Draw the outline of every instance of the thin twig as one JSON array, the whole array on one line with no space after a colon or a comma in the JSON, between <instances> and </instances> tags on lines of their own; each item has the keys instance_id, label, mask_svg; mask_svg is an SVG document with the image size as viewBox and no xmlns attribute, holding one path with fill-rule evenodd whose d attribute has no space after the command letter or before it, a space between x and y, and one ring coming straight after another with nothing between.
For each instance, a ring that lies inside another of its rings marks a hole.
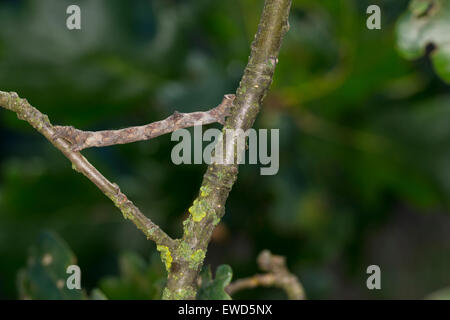
<instances>
[{"instance_id":1,"label":"thin twig","mask_svg":"<svg viewBox=\"0 0 450 320\"><path fill-rule=\"evenodd\" d=\"M0 106L16 113L18 118L26 121L34 128L44 136L71 161L73 169L81 173L96 185L107 197L111 199L120 210L125 218L130 220L151 240L160 245L172 247L175 242L169 236L147 217L123 194L118 186L105 178L81 153L73 151L71 145L67 140L57 137L54 127L50 122L48 116L44 114L29 104L26 99L22 99L14 92L4 92L0 91Z\"/></svg>"},{"instance_id":2,"label":"thin twig","mask_svg":"<svg viewBox=\"0 0 450 320\"><path fill-rule=\"evenodd\" d=\"M222 102L216 107L208 111L203 112L183 113L176 112L166 119L141 126L137 126L116 130L90 131L83 131L70 126L53 126L57 136L65 139L72 143L72 151L80 151L87 148L94 147L102 147L120 144L132 143L133 142L147 140L184 128L200 125L204 125L218 122L224 124L226 116L228 116L233 101L235 96L232 93L224 96Z\"/></svg>"},{"instance_id":3,"label":"thin twig","mask_svg":"<svg viewBox=\"0 0 450 320\"><path fill-rule=\"evenodd\" d=\"M304 289L298 279L294 274L290 273L286 266L285 257L274 255L269 250L264 250L258 257L257 261L260 269L267 272L266 274L257 274L251 277L240 279L233 282L227 286L226 291L231 295L241 290L254 288L259 286L268 287L277 287L284 290L290 300L301 300L305 299Z\"/></svg>"}]
</instances>

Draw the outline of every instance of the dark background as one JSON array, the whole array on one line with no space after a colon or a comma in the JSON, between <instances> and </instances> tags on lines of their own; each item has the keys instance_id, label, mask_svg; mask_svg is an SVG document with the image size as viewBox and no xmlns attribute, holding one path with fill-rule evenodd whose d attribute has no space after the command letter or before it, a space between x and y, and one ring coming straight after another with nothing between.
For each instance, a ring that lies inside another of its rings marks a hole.
<instances>
[{"instance_id":1,"label":"dark background","mask_svg":"<svg viewBox=\"0 0 450 320\"><path fill-rule=\"evenodd\" d=\"M364 1L358 0L294 0L290 21L291 28L283 44L273 84L255 128L280 128L280 170L276 176L261 176L257 165L241 165L239 177L227 203L226 215L214 236L205 261L214 267L226 263L232 267L236 279L257 273L256 256L264 248L287 257L288 265L304 285L308 298L421 298L450 284L450 148L450 89L435 73L428 57L408 62L397 53L394 30L396 21L407 8L407 0ZM263 0L179 1L158 0L112 1L68 1L62 0L4 1L0 1L0 91L15 91L49 116L52 123L88 130L98 130L144 124L167 117L175 110L182 112L206 110L218 104L225 93L233 93L238 85L263 6ZM82 271L82 284L88 291L99 286L109 298L151 298L141 280L121 280L126 259L134 254L153 262L147 273L152 282L163 274L154 245L122 217L114 205L85 178L72 170L69 162L41 136L12 113L0 109L0 298L17 299L16 272L26 265L29 249L43 230L50 230L62 236L76 255ZM206 165L174 165L169 158L174 143L167 134L150 141L83 151L84 155L110 180L118 183L131 200L173 237L181 236L181 223L198 191ZM67 5L77 3L82 9L82 31L68 31L65 25ZM382 31L366 29L366 7L377 3L383 8ZM374 263L382 267L382 291L366 290L366 267ZM284 293L275 289L254 289L235 296L243 298L284 298Z\"/></svg>"}]
</instances>

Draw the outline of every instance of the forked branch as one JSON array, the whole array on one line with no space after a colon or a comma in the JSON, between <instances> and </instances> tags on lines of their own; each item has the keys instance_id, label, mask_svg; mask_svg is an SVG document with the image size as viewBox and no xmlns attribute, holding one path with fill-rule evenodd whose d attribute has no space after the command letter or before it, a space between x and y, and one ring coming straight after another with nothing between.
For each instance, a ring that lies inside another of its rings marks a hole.
<instances>
[{"instance_id":1,"label":"forked branch","mask_svg":"<svg viewBox=\"0 0 450 320\"><path fill-rule=\"evenodd\" d=\"M209 165L203 179L199 194L189 209L190 215L183 223L184 229L183 237L175 251L169 252L173 260L168 268L169 272L167 284L163 294L163 299L196 299L196 281L204 259L214 229L220 221L224 214L226 201L238 174L238 165L236 160L240 157L234 143L225 143L224 159L235 159L234 164L223 164L215 162ZM250 57L234 99L230 115L225 123L224 130L231 129L235 133L232 138L233 142L238 141L243 133L252 127L271 84L277 63L282 40L289 28L288 19L292 0L266 0L256 36L252 44Z\"/></svg>"},{"instance_id":2,"label":"forked branch","mask_svg":"<svg viewBox=\"0 0 450 320\"><path fill-rule=\"evenodd\" d=\"M21 99L15 92L6 92L0 91L0 106L12 111L16 113L18 118L26 121L34 128L44 136L71 161L73 169L81 173L96 185L120 210L125 218L130 220L151 240L160 245L171 247L174 245L174 241L158 226L148 218L123 194L118 186L107 179L80 153L72 150L72 146L68 141L57 136L55 129L49 120L48 116L43 114L38 110L29 104L26 99Z\"/></svg>"},{"instance_id":3,"label":"forked branch","mask_svg":"<svg viewBox=\"0 0 450 320\"><path fill-rule=\"evenodd\" d=\"M219 106L209 111L186 114L175 114L164 120L144 126L124 129L95 132L84 132L71 127L53 126L47 117L15 93L0 92L0 106L16 113L19 118L26 121L42 134L71 161L74 169L87 177L120 209L125 218L132 220L145 235L156 243L168 271L168 280L163 295L163 299L196 299L196 281L204 259L214 229L224 215L225 204L232 187L237 178L238 170L238 163L231 164L211 163L205 173L198 197L189 209L190 215L183 223L183 235L181 239L173 240L162 230L148 218L122 193L117 185L109 181L77 151L85 148L126 143L149 139L178 129L200 124L206 124L214 122L224 123L224 130L232 129L239 134L251 128L261 107L263 100L271 85L283 37L289 28L288 19L292 0L266 0L256 36L252 48L249 60L236 95L227 95ZM233 143L227 143L225 153L227 160L230 154L234 160L239 158ZM239 135L231 139L240 139Z\"/></svg>"}]
</instances>

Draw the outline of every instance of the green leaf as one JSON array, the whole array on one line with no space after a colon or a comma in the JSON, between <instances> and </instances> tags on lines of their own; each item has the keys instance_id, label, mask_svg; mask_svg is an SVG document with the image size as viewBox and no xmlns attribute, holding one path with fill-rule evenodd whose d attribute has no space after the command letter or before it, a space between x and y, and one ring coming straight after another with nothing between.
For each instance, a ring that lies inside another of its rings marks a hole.
<instances>
[{"instance_id":1,"label":"green leaf","mask_svg":"<svg viewBox=\"0 0 450 320\"><path fill-rule=\"evenodd\" d=\"M119 259L119 265L120 275L117 277L106 277L100 281L100 287L109 299L117 300L118 299L136 299L140 300L157 299L161 299L162 290L166 280L165 272L157 255L152 256L149 263L136 254L131 252L122 253Z\"/></svg>"},{"instance_id":2,"label":"green leaf","mask_svg":"<svg viewBox=\"0 0 450 320\"><path fill-rule=\"evenodd\" d=\"M204 268L201 273L202 284L199 290L197 295L197 299L202 300L231 300L231 298L225 291L226 286L231 282L232 276L232 268L228 265L220 265L216 271L216 276L213 280L211 271L210 266Z\"/></svg>"},{"instance_id":3,"label":"green leaf","mask_svg":"<svg viewBox=\"0 0 450 320\"><path fill-rule=\"evenodd\" d=\"M36 245L31 248L26 268L18 272L18 283L20 298L25 299L67 300L77 300L86 298L83 291L75 289L67 289L66 282L68 275L66 272L68 266L76 264L76 259L69 247L60 237L52 233L46 232L41 234Z\"/></svg>"},{"instance_id":4,"label":"green leaf","mask_svg":"<svg viewBox=\"0 0 450 320\"><path fill-rule=\"evenodd\" d=\"M424 55L429 44L435 46L431 56L434 67L439 76L445 81L450 83L450 1L445 0L412 0L408 10L399 20L397 26L397 44L400 54L407 59L416 59Z\"/></svg>"}]
</instances>

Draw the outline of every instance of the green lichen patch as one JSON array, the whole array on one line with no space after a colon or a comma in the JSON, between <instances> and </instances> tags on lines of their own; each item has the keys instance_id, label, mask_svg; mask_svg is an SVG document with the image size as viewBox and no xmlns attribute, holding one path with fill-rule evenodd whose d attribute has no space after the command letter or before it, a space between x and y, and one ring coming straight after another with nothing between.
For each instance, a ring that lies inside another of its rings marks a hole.
<instances>
[{"instance_id":1,"label":"green lichen patch","mask_svg":"<svg viewBox=\"0 0 450 320\"><path fill-rule=\"evenodd\" d=\"M165 265L167 272L169 272L172 264L173 260L170 250L167 246L159 245L157 247L157 251L159 251L161 255L161 259L162 261Z\"/></svg>"},{"instance_id":2,"label":"green lichen patch","mask_svg":"<svg viewBox=\"0 0 450 320\"><path fill-rule=\"evenodd\" d=\"M187 288L180 288L172 291L167 288L164 289L162 297L163 300L184 300L191 299L196 296L196 291L194 288L190 287L185 287Z\"/></svg>"},{"instance_id":3,"label":"green lichen patch","mask_svg":"<svg viewBox=\"0 0 450 320\"><path fill-rule=\"evenodd\" d=\"M176 251L176 255L188 263L190 269L197 270L200 265L202 264L206 254L205 250L199 249L195 250L187 243L183 241L184 242L181 242Z\"/></svg>"},{"instance_id":4,"label":"green lichen patch","mask_svg":"<svg viewBox=\"0 0 450 320\"><path fill-rule=\"evenodd\" d=\"M192 251L191 246L190 248L189 244L184 241L182 241L175 251L177 251L177 255L184 260L188 260L190 255L191 255Z\"/></svg>"},{"instance_id":5,"label":"green lichen patch","mask_svg":"<svg viewBox=\"0 0 450 320\"><path fill-rule=\"evenodd\" d=\"M208 201L196 199L195 201L194 199L193 205L189 208L189 212L191 213L193 221L198 222L200 222L207 214L210 210L210 207L207 202Z\"/></svg>"},{"instance_id":6,"label":"green lichen patch","mask_svg":"<svg viewBox=\"0 0 450 320\"><path fill-rule=\"evenodd\" d=\"M190 255L189 263L189 267L192 269L196 270L202 264L206 254L204 250L200 249L199 249Z\"/></svg>"},{"instance_id":7,"label":"green lichen patch","mask_svg":"<svg viewBox=\"0 0 450 320\"><path fill-rule=\"evenodd\" d=\"M210 194L211 190L212 189L208 186L201 186L200 189L200 196L202 197L206 197Z\"/></svg>"},{"instance_id":8,"label":"green lichen patch","mask_svg":"<svg viewBox=\"0 0 450 320\"><path fill-rule=\"evenodd\" d=\"M133 221L135 221L134 209L132 205L130 205L130 201L129 201L125 198L119 196L118 194L114 193L105 193L106 195L122 213L124 218ZM76 170L76 167L72 166L73 169Z\"/></svg>"}]
</instances>

